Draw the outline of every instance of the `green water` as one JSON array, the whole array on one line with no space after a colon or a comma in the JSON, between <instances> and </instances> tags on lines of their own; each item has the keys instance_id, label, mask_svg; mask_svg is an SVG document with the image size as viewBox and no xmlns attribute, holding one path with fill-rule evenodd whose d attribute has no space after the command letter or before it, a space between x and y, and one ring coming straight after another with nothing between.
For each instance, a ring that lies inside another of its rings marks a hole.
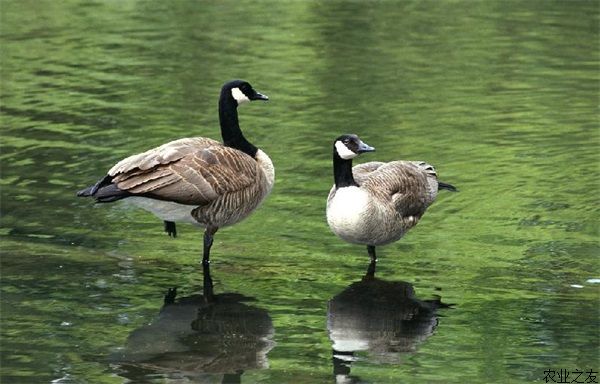
<instances>
[{"instance_id":1,"label":"green water","mask_svg":"<svg viewBox=\"0 0 600 384\"><path fill-rule=\"evenodd\" d=\"M544 382L545 371L582 371L600 371L600 315L598 199L600 170L599 87L599 2L592 1L24 1L0 1L1 141L1 383L334 383L465 383ZM239 113L245 135L270 155L276 167L276 185L268 201L247 220L217 233L211 256L215 293L223 298L221 305L207 309L190 297L202 292L201 231L181 224L177 240L167 237L158 218L124 204L96 205L74 196L75 191L94 182L121 158L177 138L196 135L219 138L216 104L220 85L233 77L246 79L272 100L244 106ZM324 217L325 198L332 183L330 143L337 135L354 132L378 150L360 160L423 159L435 165L442 180L458 186L460 193L443 193L404 240L379 249L378 281L360 283L369 262L365 248L342 242L328 230ZM173 286L184 300L161 309L166 291ZM346 354L331 351L346 338Z\"/></svg>"}]
</instances>

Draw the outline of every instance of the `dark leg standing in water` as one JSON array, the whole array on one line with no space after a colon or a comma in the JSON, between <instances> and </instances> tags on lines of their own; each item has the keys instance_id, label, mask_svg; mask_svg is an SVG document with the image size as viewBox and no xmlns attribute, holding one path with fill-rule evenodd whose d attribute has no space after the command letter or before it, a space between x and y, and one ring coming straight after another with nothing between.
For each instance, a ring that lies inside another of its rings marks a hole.
<instances>
[{"instance_id":1,"label":"dark leg standing in water","mask_svg":"<svg viewBox=\"0 0 600 384\"><path fill-rule=\"evenodd\" d=\"M207 227L204 233L203 256L202 262L203 268L203 288L205 301L210 302L213 300L213 284L212 279L210 275L210 250L214 240L213 235L217 232L218 228L216 227Z\"/></svg>"},{"instance_id":2,"label":"dark leg standing in water","mask_svg":"<svg viewBox=\"0 0 600 384\"><path fill-rule=\"evenodd\" d=\"M172 287L174 288L169 288L167 292L164 297L164 305L169 305L174 303L177 295L177 287Z\"/></svg>"},{"instance_id":3,"label":"dark leg standing in water","mask_svg":"<svg viewBox=\"0 0 600 384\"><path fill-rule=\"evenodd\" d=\"M217 232L218 228L219 227L207 227L204 233L203 253L203 257L202 261L203 265L209 264L210 252L213 242L213 237L216 232Z\"/></svg>"},{"instance_id":4,"label":"dark leg standing in water","mask_svg":"<svg viewBox=\"0 0 600 384\"><path fill-rule=\"evenodd\" d=\"M367 247L368 253L370 257L370 262L365 278L374 278L376 266L377 258L376 260L375 246L368 245Z\"/></svg>"},{"instance_id":5,"label":"dark leg standing in water","mask_svg":"<svg viewBox=\"0 0 600 384\"><path fill-rule=\"evenodd\" d=\"M213 286L213 282L210 273L210 263L203 263L203 295L205 303L211 303L214 301Z\"/></svg>"},{"instance_id":6,"label":"dark leg standing in water","mask_svg":"<svg viewBox=\"0 0 600 384\"><path fill-rule=\"evenodd\" d=\"M245 372L242 370L237 370L236 373L230 374L224 374L221 384L240 384L241 382L241 375Z\"/></svg>"},{"instance_id":7,"label":"dark leg standing in water","mask_svg":"<svg viewBox=\"0 0 600 384\"><path fill-rule=\"evenodd\" d=\"M167 234L171 237L176 238L177 234L176 227L176 223L171 221L164 221L164 229Z\"/></svg>"}]
</instances>

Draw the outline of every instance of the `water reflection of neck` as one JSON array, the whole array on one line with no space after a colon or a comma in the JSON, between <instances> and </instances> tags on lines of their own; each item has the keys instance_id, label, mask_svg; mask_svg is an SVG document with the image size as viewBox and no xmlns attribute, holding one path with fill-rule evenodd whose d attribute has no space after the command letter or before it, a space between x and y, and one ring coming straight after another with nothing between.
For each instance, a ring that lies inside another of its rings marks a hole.
<instances>
[{"instance_id":1,"label":"water reflection of neck","mask_svg":"<svg viewBox=\"0 0 600 384\"><path fill-rule=\"evenodd\" d=\"M351 365L354 358L354 351L339 351L332 349L333 372L336 383L352 384L358 382L357 378L350 376L351 370Z\"/></svg>"}]
</instances>

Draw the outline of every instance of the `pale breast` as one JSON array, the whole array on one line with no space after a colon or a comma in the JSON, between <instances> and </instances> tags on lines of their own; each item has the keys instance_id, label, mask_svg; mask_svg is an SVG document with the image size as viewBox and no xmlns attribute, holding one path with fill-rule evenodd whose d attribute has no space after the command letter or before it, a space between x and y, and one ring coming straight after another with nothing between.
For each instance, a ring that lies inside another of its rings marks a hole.
<instances>
[{"instance_id":1,"label":"pale breast","mask_svg":"<svg viewBox=\"0 0 600 384\"><path fill-rule=\"evenodd\" d=\"M369 209L369 195L359 187L351 186L338 189L332 192L333 196L330 195L327 206L327 221L332 231L337 235L347 241L355 243L363 243L365 237L363 220Z\"/></svg>"},{"instance_id":2,"label":"pale breast","mask_svg":"<svg viewBox=\"0 0 600 384\"><path fill-rule=\"evenodd\" d=\"M271 191L274 184L275 176L275 172L273 163L269 157L266 153L259 149L256 154L256 159L258 163L260 168L263 172L265 176L268 185L268 189L267 194Z\"/></svg>"}]
</instances>

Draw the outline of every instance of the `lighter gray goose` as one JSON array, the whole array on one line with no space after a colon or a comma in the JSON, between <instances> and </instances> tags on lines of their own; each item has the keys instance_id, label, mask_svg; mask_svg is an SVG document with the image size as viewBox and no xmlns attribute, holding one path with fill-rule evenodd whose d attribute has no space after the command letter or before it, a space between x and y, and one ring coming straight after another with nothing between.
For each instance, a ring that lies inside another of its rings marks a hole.
<instances>
[{"instance_id":1,"label":"lighter gray goose","mask_svg":"<svg viewBox=\"0 0 600 384\"><path fill-rule=\"evenodd\" d=\"M375 246L391 243L398 240L409 230L417 224L429 205L433 203L440 188L456 192L455 186L437 181L436 170L428 163L416 161L369 162L352 167L352 159L362 153L376 150L365 143L356 135L348 134L338 137L333 143L333 170L335 183L328 196L326 212L328 225L335 234L347 242L366 245L374 272L376 259Z\"/></svg>"},{"instance_id":2,"label":"lighter gray goose","mask_svg":"<svg viewBox=\"0 0 600 384\"><path fill-rule=\"evenodd\" d=\"M219 116L223 143L204 137L183 138L123 159L111 168L106 175L94 185L78 192L78 196L95 198L97 202L105 203L125 199L153 213L165 222L165 230L171 235L176 236L175 222L188 222L204 227L203 264L207 267L214 234L219 228L235 224L248 216L265 198L271 191L274 181L274 166L269 157L245 138L239 126L237 108L240 104L254 100L268 100L268 97L258 92L246 81L235 80L225 84L222 88L219 101Z\"/></svg>"}]
</instances>

